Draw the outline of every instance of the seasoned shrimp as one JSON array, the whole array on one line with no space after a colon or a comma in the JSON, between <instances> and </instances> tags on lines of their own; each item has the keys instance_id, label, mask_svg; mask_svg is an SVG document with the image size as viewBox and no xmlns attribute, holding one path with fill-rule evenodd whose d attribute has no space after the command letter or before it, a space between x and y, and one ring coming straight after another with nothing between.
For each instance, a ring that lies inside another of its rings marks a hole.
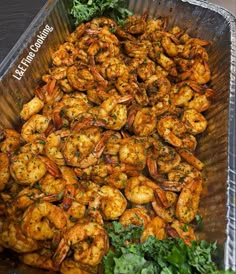
<instances>
[{"instance_id":1,"label":"seasoned shrimp","mask_svg":"<svg viewBox=\"0 0 236 274\"><path fill-rule=\"evenodd\" d=\"M68 258L62 262L62 263L60 267L60 273L63 274L94 274L98 273L98 269L97 266L93 267L90 267L92 266L82 264L72 259Z\"/></svg>"},{"instance_id":2,"label":"seasoned shrimp","mask_svg":"<svg viewBox=\"0 0 236 274\"><path fill-rule=\"evenodd\" d=\"M9 169L10 165L10 161L8 155L5 153L0 153L0 184L0 191L2 191L5 187L8 182L8 181L10 177L10 171Z\"/></svg>"},{"instance_id":3,"label":"seasoned shrimp","mask_svg":"<svg viewBox=\"0 0 236 274\"><path fill-rule=\"evenodd\" d=\"M150 41L146 40L140 41L132 41L128 40L124 42L124 49L127 55L131 57L143 58L147 57L148 52L151 45Z\"/></svg>"},{"instance_id":4,"label":"seasoned shrimp","mask_svg":"<svg viewBox=\"0 0 236 274\"><path fill-rule=\"evenodd\" d=\"M179 237L188 245L191 245L191 241L195 241L196 239L194 232L194 230L192 226L188 225L177 220L174 220L168 228L167 226L167 232L170 236L174 238Z\"/></svg>"},{"instance_id":5,"label":"seasoned shrimp","mask_svg":"<svg viewBox=\"0 0 236 274\"><path fill-rule=\"evenodd\" d=\"M62 151L65 141L70 135L70 131L68 130L58 130L60 131L53 132L49 135L48 136L45 143L45 153L48 158L58 165L65 165L65 162L64 157Z\"/></svg>"},{"instance_id":6,"label":"seasoned shrimp","mask_svg":"<svg viewBox=\"0 0 236 274\"><path fill-rule=\"evenodd\" d=\"M183 187L183 188L179 196L176 206L176 215L179 220L184 223L190 223L195 217L197 213L200 200L201 190L202 192L202 186L201 181L195 180L192 181L192 182Z\"/></svg>"},{"instance_id":7,"label":"seasoned shrimp","mask_svg":"<svg viewBox=\"0 0 236 274\"><path fill-rule=\"evenodd\" d=\"M114 28L116 28L116 24L117 25L115 21L110 18L103 16L99 17L96 17L91 20L89 24L89 27L92 29L98 29L103 27L106 26L113 29Z\"/></svg>"},{"instance_id":8,"label":"seasoned shrimp","mask_svg":"<svg viewBox=\"0 0 236 274\"><path fill-rule=\"evenodd\" d=\"M21 131L21 135L23 139L27 142L30 142L35 140L36 139L45 137L45 132L47 131L50 121L51 120L44 116L39 114L34 114L36 115L31 116L28 121L24 124Z\"/></svg>"},{"instance_id":9,"label":"seasoned shrimp","mask_svg":"<svg viewBox=\"0 0 236 274\"><path fill-rule=\"evenodd\" d=\"M147 225L151 220L150 216L147 213L146 209L142 208L133 208L125 210L125 211L120 218L119 221L123 226L127 226L131 224L137 225L138 226L142 226L142 224L145 228Z\"/></svg>"},{"instance_id":10,"label":"seasoned shrimp","mask_svg":"<svg viewBox=\"0 0 236 274\"><path fill-rule=\"evenodd\" d=\"M104 80L105 81L102 77L96 70L91 67L85 65L81 65L77 66L73 65L68 68L67 73L67 78L69 82L69 83L75 90L84 91L91 89L98 85L98 83L100 83L104 84Z\"/></svg>"},{"instance_id":11,"label":"seasoned shrimp","mask_svg":"<svg viewBox=\"0 0 236 274\"><path fill-rule=\"evenodd\" d=\"M176 150L178 151L178 152L184 160L190 164L194 167L199 170L202 170L204 166L204 164L196 157L195 157L193 153L187 149L183 149L181 148Z\"/></svg>"},{"instance_id":12,"label":"seasoned shrimp","mask_svg":"<svg viewBox=\"0 0 236 274\"><path fill-rule=\"evenodd\" d=\"M64 233L62 238L53 257L54 265L59 266L65 258L71 247L74 247L74 260L79 262L90 266L94 266L98 265L101 261L103 257L107 252L109 248L109 242L107 233L105 229L100 225L96 223L90 222L91 223L80 224L76 224L70 228Z\"/></svg>"},{"instance_id":13,"label":"seasoned shrimp","mask_svg":"<svg viewBox=\"0 0 236 274\"><path fill-rule=\"evenodd\" d=\"M125 105L121 104L123 102L128 102L132 99L132 95L120 96L112 95L114 96L111 96L107 99L102 102L99 107L94 108L89 110L89 112L94 114L98 116L99 119L103 119L106 123L105 127L108 129L115 130L120 130L125 124L127 120L127 109Z\"/></svg>"},{"instance_id":14,"label":"seasoned shrimp","mask_svg":"<svg viewBox=\"0 0 236 274\"><path fill-rule=\"evenodd\" d=\"M173 192L167 191L166 192L160 189L159 192L158 199L156 199L153 203L152 201L152 206L156 214L165 221L168 222L172 222L174 218L175 212L175 208L177 200L177 194Z\"/></svg>"},{"instance_id":15,"label":"seasoned shrimp","mask_svg":"<svg viewBox=\"0 0 236 274\"><path fill-rule=\"evenodd\" d=\"M135 135L143 137L146 136L150 135L155 130L157 122L156 116L154 112L149 108L145 107L147 108L140 108L142 109L136 111L132 109L130 110L128 114L129 118L128 119L128 123L129 129L131 129L135 134ZM132 112L134 112L133 116L132 113Z\"/></svg>"},{"instance_id":16,"label":"seasoned shrimp","mask_svg":"<svg viewBox=\"0 0 236 274\"><path fill-rule=\"evenodd\" d=\"M138 76L144 81L145 81L150 78L150 77L156 73L156 66L154 62L148 58L147 58L138 66L137 71Z\"/></svg>"},{"instance_id":17,"label":"seasoned shrimp","mask_svg":"<svg viewBox=\"0 0 236 274\"><path fill-rule=\"evenodd\" d=\"M159 119L157 126L158 133L168 142L172 145L176 147L180 147L182 145L181 134L185 133L186 131L186 129L184 123L181 122L177 117L168 115L169 116L164 116Z\"/></svg>"},{"instance_id":18,"label":"seasoned shrimp","mask_svg":"<svg viewBox=\"0 0 236 274\"><path fill-rule=\"evenodd\" d=\"M58 195L64 190L66 183L66 181L62 178L57 178L52 175L49 173L47 173L39 182L39 186L43 193L44 193L47 195Z\"/></svg>"},{"instance_id":19,"label":"seasoned shrimp","mask_svg":"<svg viewBox=\"0 0 236 274\"><path fill-rule=\"evenodd\" d=\"M42 160L36 155L34 155L30 153L22 153L13 157L13 161L10 165L10 171L11 175L19 184L26 185L31 185L37 182L38 181L45 175L47 171L47 167L43 160Z\"/></svg>"},{"instance_id":20,"label":"seasoned shrimp","mask_svg":"<svg viewBox=\"0 0 236 274\"><path fill-rule=\"evenodd\" d=\"M51 103L57 101L58 101L62 98L63 94L63 92L57 84L57 83L56 79L50 79L46 84L39 88L36 88L34 91L37 97L45 103Z\"/></svg>"},{"instance_id":21,"label":"seasoned shrimp","mask_svg":"<svg viewBox=\"0 0 236 274\"><path fill-rule=\"evenodd\" d=\"M81 36L85 33L87 25L87 24L84 23L80 23L72 33L68 36L66 40L71 43L73 43L77 42L80 37L81 39Z\"/></svg>"},{"instance_id":22,"label":"seasoned shrimp","mask_svg":"<svg viewBox=\"0 0 236 274\"><path fill-rule=\"evenodd\" d=\"M127 206L127 202L125 198L121 192L117 189L113 187L106 185L105 185L100 188L98 193L101 197L101 209L105 220L113 220L117 219L122 215L125 210Z\"/></svg>"},{"instance_id":23,"label":"seasoned shrimp","mask_svg":"<svg viewBox=\"0 0 236 274\"><path fill-rule=\"evenodd\" d=\"M32 116L35 114L39 113L43 107L44 106L44 102L37 97L35 95L35 97L28 102L29 103L24 104L22 109L20 113L21 118L25 120L27 120Z\"/></svg>"},{"instance_id":24,"label":"seasoned shrimp","mask_svg":"<svg viewBox=\"0 0 236 274\"><path fill-rule=\"evenodd\" d=\"M19 258L23 263L30 266L53 271L58 271L59 269L58 267L54 266L53 262L51 257L52 257L51 251L49 251L49 249L43 249L41 250L36 252L32 252L24 254L22 254Z\"/></svg>"},{"instance_id":25,"label":"seasoned shrimp","mask_svg":"<svg viewBox=\"0 0 236 274\"><path fill-rule=\"evenodd\" d=\"M84 205L88 205L91 200L96 196L100 188L100 186L91 181L85 180L87 181L80 181L80 183L77 189L75 196L75 200L80 203Z\"/></svg>"},{"instance_id":26,"label":"seasoned shrimp","mask_svg":"<svg viewBox=\"0 0 236 274\"><path fill-rule=\"evenodd\" d=\"M4 134L4 140L0 142L0 150L5 153L15 153L19 148L21 144L20 138L20 134L15 130L11 129L4 129L3 136Z\"/></svg>"},{"instance_id":27,"label":"seasoned shrimp","mask_svg":"<svg viewBox=\"0 0 236 274\"><path fill-rule=\"evenodd\" d=\"M59 66L63 65L70 66L74 63L74 60L77 54L77 48L73 45L75 44L68 42L66 42L62 45L60 45L59 49L53 53L52 58L53 63L55 66Z\"/></svg>"},{"instance_id":28,"label":"seasoned shrimp","mask_svg":"<svg viewBox=\"0 0 236 274\"><path fill-rule=\"evenodd\" d=\"M82 131L78 133L73 133L73 135L70 135L65 144L63 148L63 154L67 164L74 166L78 166L79 168L81 160L88 156L93 150L101 138L101 134L99 129L95 128L89 128L82 132Z\"/></svg>"},{"instance_id":29,"label":"seasoned shrimp","mask_svg":"<svg viewBox=\"0 0 236 274\"><path fill-rule=\"evenodd\" d=\"M22 153L31 153L36 155L43 154L45 146L45 138L41 138L39 139L35 139L34 141L26 143L26 144L19 149L19 152Z\"/></svg>"},{"instance_id":30,"label":"seasoned shrimp","mask_svg":"<svg viewBox=\"0 0 236 274\"><path fill-rule=\"evenodd\" d=\"M80 203L76 201L72 201L72 205L71 203L70 207L65 213L67 220L67 227L73 227L76 222L84 217L86 212L86 207Z\"/></svg>"},{"instance_id":31,"label":"seasoned shrimp","mask_svg":"<svg viewBox=\"0 0 236 274\"><path fill-rule=\"evenodd\" d=\"M140 239L141 242L145 242L149 236L153 236L160 240L161 240L167 237L166 233L165 228L166 230L166 223L160 217L156 216L146 225L146 227L143 232Z\"/></svg>"},{"instance_id":32,"label":"seasoned shrimp","mask_svg":"<svg viewBox=\"0 0 236 274\"><path fill-rule=\"evenodd\" d=\"M136 167L136 169L141 170L145 167L147 158L147 149L149 145L149 144L145 138L126 138L121 141L121 143L119 151L119 159L121 163L127 164Z\"/></svg>"},{"instance_id":33,"label":"seasoned shrimp","mask_svg":"<svg viewBox=\"0 0 236 274\"><path fill-rule=\"evenodd\" d=\"M193 179L202 182L203 178L203 177L202 173L191 165L185 162L181 162L180 164L171 170L168 174L168 180L170 181L182 182L187 185L190 181L191 183Z\"/></svg>"},{"instance_id":34,"label":"seasoned shrimp","mask_svg":"<svg viewBox=\"0 0 236 274\"><path fill-rule=\"evenodd\" d=\"M181 160L181 158L176 151L172 147L165 145L164 146L161 142L157 142L157 144L156 148L153 152L153 155L151 156L151 160L155 160L158 166L158 169L160 173L168 173L168 172L179 164Z\"/></svg>"},{"instance_id":35,"label":"seasoned shrimp","mask_svg":"<svg viewBox=\"0 0 236 274\"><path fill-rule=\"evenodd\" d=\"M186 130L190 133L194 135L204 132L207 126L207 121L205 117L195 109L188 109L184 111L184 112L181 119L185 126Z\"/></svg>"},{"instance_id":36,"label":"seasoned shrimp","mask_svg":"<svg viewBox=\"0 0 236 274\"><path fill-rule=\"evenodd\" d=\"M38 250L41 246L40 242L39 242L35 240L30 237L25 236L22 231L19 224L15 222L6 222L2 228L0 234L0 245L6 248L9 248L13 250L18 253L23 253L32 252Z\"/></svg>"},{"instance_id":37,"label":"seasoned shrimp","mask_svg":"<svg viewBox=\"0 0 236 274\"><path fill-rule=\"evenodd\" d=\"M109 80L113 80L113 81L125 74L128 74L128 68L122 60L115 57L111 58L107 58L103 63L100 69L101 74L105 79Z\"/></svg>"},{"instance_id":38,"label":"seasoned shrimp","mask_svg":"<svg viewBox=\"0 0 236 274\"><path fill-rule=\"evenodd\" d=\"M138 176L129 178L127 184L125 188L125 195L127 199L133 203L138 204L143 204L151 202L155 199L154 198L155 191L158 187L159 186L146 177L142 175Z\"/></svg>"},{"instance_id":39,"label":"seasoned shrimp","mask_svg":"<svg viewBox=\"0 0 236 274\"><path fill-rule=\"evenodd\" d=\"M66 225L66 218L62 209L59 208L59 207L48 202L39 202L41 203L36 203L29 206L24 213L21 224L21 228L25 235L33 239L38 240L45 240L53 238L54 234L57 230L63 230Z\"/></svg>"}]
</instances>

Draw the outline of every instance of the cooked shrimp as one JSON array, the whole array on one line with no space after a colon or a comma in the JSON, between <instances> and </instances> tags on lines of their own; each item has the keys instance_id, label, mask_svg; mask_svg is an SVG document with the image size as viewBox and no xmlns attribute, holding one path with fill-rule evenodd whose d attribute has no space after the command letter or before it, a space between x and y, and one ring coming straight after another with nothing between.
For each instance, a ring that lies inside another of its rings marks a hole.
<instances>
[{"instance_id":1,"label":"cooked shrimp","mask_svg":"<svg viewBox=\"0 0 236 274\"><path fill-rule=\"evenodd\" d=\"M91 89L98 85L99 82L104 82L104 79L101 79L101 77L97 71L88 66L84 65L81 65L77 66L73 65L68 68L67 73L67 77L70 85L75 89L81 91L85 91L89 89Z\"/></svg>"},{"instance_id":2,"label":"cooked shrimp","mask_svg":"<svg viewBox=\"0 0 236 274\"><path fill-rule=\"evenodd\" d=\"M147 158L147 149L149 145L149 144L145 138L126 138L121 141L121 143L119 151L119 158L121 163L127 164L135 167L139 170L141 170L145 167Z\"/></svg>"},{"instance_id":3,"label":"cooked shrimp","mask_svg":"<svg viewBox=\"0 0 236 274\"><path fill-rule=\"evenodd\" d=\"M109 248L109 242L107 233L105 229L100 225L96 223L91 222L84 224L77 224L70 228L63 234L63 238L61 240L53 257L54 265L59 266L65 258L71 247L75 246L74 253L74 260L87 265L94 266L98 265L101 261L103 257L107 252Z\"/></svg>"},{"instance_id":4,"label":"cooked shrimp","mask_svg":"<svg viewBox=\"0 0 236 274\"><path fill-rule=\"evenodd\" d=\"M41 100L46 103L50 103L58 101L62 98L63 94L63 92L59 87L57 84L57 83L56 79L50 79L46 84L39 88L39 87L34 90L34 92L40 100Z\"/></svg>"},{"instance_id":5,"label":"cooked shrimp","mask_svg":"<svg viewBox=\"0 0 236 274\"><path fill-rule=\"evenodd\" d=\"M45 137L45 132L47 131L50 121L51 120L44 116L39 114L34 114L36 115L31 116L28 121L24 124L21 131L21 135L23 139L27 142L30 142L35 140L36 139Z\"/></svg>"},{"instance_id":6,"label":"cooked shrimp","mask_svg":"<svg viewBox=\"0 0 236 274\"><path fill-rule=\"evenodd\" d=\"M75 44L68 42L66 42L62 45L60 45L59 49L53 53L52 58L53 63L55 66L59 66L63 65L70 66L74 63L74 60L77 54L77 48L73 45Z\"/></svg>"},{"instance_id":7,"label":"cooked shrimp","mask_svg":"<svg viewBox=\"0 0 236 274\"><path fill-rule=\"evenodd\" d=\"M123 226L127 226L131 224L137 225L138 226L142 226L146 227L148 223L149 223L151 219L147 212L144 208L132 208L124 211L124 212L120 218L119 221Z\"/></svg>"},{"instance_id":8,"label":"cooked shrimp","mask_svg":"<svg viewBox=\"0 0 236 274\"><path fill-rule=\"evenodd\" d=\"M122 76L123 75L128 73L128 68L123 61L117 58L113 57L108 59L108 58L104 61L100 69L100 71L103 77L108 80L113 81Z\"/></svg>"},{"instance_id":9,"label":"cooked shrimp","mask_svg":"<svg viewBox=\"0 0 236 274\"><path fill-rule=\"evenodd\" d=\"M20 134L15 130L11 129L4 129L3 136L4 134L4 138L3 141L0 142L0 150L5 153L15 153L19 148L21 144L20 138Z\"/></svg>"},{"instance_id":10,"label":"cooked shrimp","mask_svg":"<svg viewBox=\"0 0 236 274\"><path fill-rule=\"evenodd\" d=\"M186 223L190 223L195 217L197 213L200 200L201 190L202 192L202 186L201 182L197 180L193 180L192 182L185 186L183 188L179 196L176 206L176 215L178 219L182 222Z\"/></svg>"},{"instance_id":11,"label":"cooked shrimp","mask_svg":"<svg viewBox=\"0 0 236 274\"><path fill-rule=\"evenodd\" d=\"M157 126L158 133L168 142L172 145L176 147L180 147L182 145L182 141L180 137L181 135L182 134L186 132L185 125L176 117L168 115L169 116L163 116L163 117L159 119Z\"/></svg>"},{"instance_id":12,"label":"cooked shrimp","mask_svg":"<svg viewBox=\"0 0 236 274\"><path fill-rule=\"evenodd\" d=\"M58 195L64 190L66 183L66 181L62 178L57 178L52 175L49 173L47 173L39 182L39 186L43 193L44 193L47 195Z\"/></svg>"},{"instance_id":13,"label":"cooked shrimp","mask_svg":"<svg viewBox=\"0 0 236 274\"><path fill-rule=\"evenodd\" d=\"M202 173L191 165L185 162L181 162L180 164L171 170L168 174L168 179L169 181L173 181L182 182L186 184L190 182L194 179L195 180L201 181L203 180L203 176Z\"/></svg>"},{"instance_id":14,"label":"cooked shrimp","mask_svg":"<svg viewBox=\"0 0 236 274\"><path fill-rule=\"evenodd\" d=\"M11 206L10 205L10 210L13 209L13 211L16 210L24 210L29 206L34 203L38 201L44 201L53 202L58 200L58 196L56 195L47 195L40 190L36 188L34 188L26 187L21 190L13 200L13 202Z\"/></svg>"},{"instance_id":15,"label":"cooked shrimp","mask_svg":"<svg viewBox=\"0 0 236 274\"><path fill-rule=\"evenodd\" d=\"M19 152L22 153L28 153L32 154L31 153L36 155L43 154L45 146L45 138L41 138L39 139L35 139L34 141L26 143L26 144L19 149Z\"/></svg>"},{"instance_id":16,"label":"cooked shrimp","mask_svg":"<svg viewBox=\"0 0 236 274\"><path fill-rule=\"evenodd\" d=\"M127 202L125 198L121 192L117 189L113 187L106 185L105 185L100 188L98 193L101 197L101 209L105 220L113 220L117 219L122 215L125 210L127 206Z\"/></svg>"},{"instance_id":17,"label":"cooked shrimp","mask_svg":"<svg viewBox=\"0 0 236 274\"><path fill-rule=\"evenodd\" d=\"M155 114L150 108L142 108L136 112L134 117L133 122L131 127L135 135L143 137L146 136L150 135L154 131L156 127L157 121ZM132 117L130 117L132 114L129 113L129 119L131 118L132 120Z\"/></svg>"},{"instance_id":18,"label":"cooked shrimp","mask_svg":"<svg viewBox=\"0 0 236 274\"><path fill-rule=\"evenodd\" d=\"M147 58L138 66L137 71L138 76L144 81L145 81L150 78L150 77L156 73L156 66L154 62L148 58Z\"/></svg>"},{"instance_id":19,"label":"cooked shrimp","mask_svg":"<svg viewBox=\"0 0 236 274\"><path fill-rule=\"evenodd\" d=\"M165 221L168 222L172 222L175 214L175 208L177 200L177 194L173 192L167 191L166 192L160 189L161 190L161 194L159 191L158 199L156 199L153 203L152 201L152 206L156 214Z\"/></svg>"},{"instance_id":20,"label":"cooked shrimp","mask_svg":"<svg viewBox=\"0 0 236 274\"><path fill-rule=\"evenodd\" d=\"M194 94L194 96L192 100L190 101L188 105L190 109L194 109L199 112L202 112L207 110L210 106L210 102L208 98L205 94Z\"/></svg>"},{"instance_id":21,"label":"cooked shrimp","mask_svg":"<svg viewBox=\"0 0 236 274\"><path fill-rule=\"evenodd\" d=\"M85 217L86 209L85 205L83 205L80 203L76 201L72 201L72 202L69 208L65 213L67 220L67 225L68 227L72 227L76 222L84 217Z\"/></svg>"},{"instance_id":22,"label":"cooked shrimp","mask_svg":"<svg viewBox=\"0 0 236 274\"><path fill-rule=\"evenodd\" d=\"M11 175L19 184L26 185L31 185L38 181L46 174L47 170L46 164L36 155L35 155L28 153L22 153L13 157L13 161L10 165L10 171Z\"/></svg>"},{"instance_id":23,"label":"cooked shrimp","mask_svg":"<svg viewBox=\"0 0 236 274\"><path fill-rule=\"evenodd\" d=\"M29 103L24 104L22 109L20 113L21 118L25 120L27 120L32 116L35 114L39 113L43 107L44 106L44 102L39 99L39 98L35 96L35 97L28 102Z\"/></svg>"},{"instance_id":24,"label":"cooked shrimp","mask_svg":"<svg viewBox=\"0 0 236 274\"><path fill-rule=\"evenodd\" d=\"M72 33L68 36L66 40L71 43L73 43L77 42L80 37L81 39L81 36L85 33L87 25L87 24L84 23L80 23Z\"/></svg>"},{"instance_id":25,"label":"cooked shrimp","mask_svg":"<svg viewBox=\"0 0 236 274\"><path fill-rule=\"evenodd\" d=\"M186 149L182 149L182 148L177 150L178 152L185 161L187 162L196 168L196 169L201 170L203 169L204 165L198 158L194 156L192 152Z\"/></svg>"},{"instance_id":26,"label":"cooked shrimp","mask_svg":"<svg viewBox=\"0 0 236 274\"><path fill-rule=\"evenodd\" d=\"M0 184L0 191L2 191L5 187L8 182L8 181L10 178L10 170L9 172L10 161L8 155L5 153L0 153Z\"/></svg>"},{"instance_id":27,"label":"cooked shrimp","mask_svg":"<svg viewBox=\"0 0 236 274\"><path fill-rule=\"evenodd\" d=\"M146 225L146 227L143 232L140 239L141 242L145 242L149 236L153 236L160 240L161 240L167 237L166 233L165 228L166 230L166 224L160 217L156 216Z\"/></svg>"},{"instance_id":28,"label":"cooked shrimp","mask_svg":"<svg viewBox=\"0 0 236 274\"><path fill-rule=\"evenodd\" d=\"M195 109L189 109L185 110L181 119L185 126L186 130L190 133L194 135L204 132L207 126L207 121L205 117Z\"/></svg>"},{"instance_id":29,"label":"cooked shrimp","mask_svg":"<svg viewBox=\"0 0 236 274\"><path fill-rule=\"evenodd\" d=\"M36 203L29 206L24 213L21 224L21 228L24 233L29 237L36 240L43 240L52 239L56 230L63 230L66 225L66 218L62 209L59 208L59 207L48 202L39 202L41 203Z\"/></svg>"},{"instance_id":30,"label":"cooked shrimp","mask_svg":"<svg viewBox=\"0 0 236 274\"><path fill-rule=\"evenodd\" d=\"M154 200L154 192L157 187L158 189L158 185L157 185L152 181L146 177L142 175L138 176L129 178L127 184L125 188L125 195L127 199L133 203L138 204L143 204L151 202Z\"/></svg>"},{"instance_id":31,"label":"cooked shrimp","mask_svg":"<svg viewBox=\"0 0 236 274\"><path fill-rule=\"evenodd\" d=\"M131 41L129 40L124 42L124 49L127 55L131 57L144 58L147 56L149 49L151 46L151 45L150 41L146 40L140 41Z\"/></svg>"},{"instance_id":32,"label":"cooked shrimp","mask_svg":"<svg viewBox=\"0 0 236 274\"><path fill-rule=\"evenodd\" d=\"M25 236L22 231L19 224L15 222L6 222L2 228L0 234L0 245L6 248L9 248L13 250L18 253L23 253L32 252L37 250L41 247L41 243L40 242L35 240L30 237Z\"/></svg>"},{"instance_id":33,"label":"cooked shrimp","mask_svg":"<svg viewBox=\"0 0 236 274\"><path fill-rule=\"evenodd\" d=\"M89 156L91 152L95 149L96 145L100 140L101 138L101 134L99 129L95 128L89 128L82 132L78 133L74 133L68 137L63 148L63 154L67 164L80 167L81 165L81 161L85 158ZM97 152L100 153L100 151ZM97 162L93 163L94 164Z\"/></svg>"},{"instance_id":34,"label":"cooked shrimp","mask_svg":"<svg viewBox=\"0 0 236 274\"><path fill-rule=\"evenodd\" d=\"M89 24L89 27L92 29L98 29L102 27L106 26L113 29L114 28L116 28L116 24L117 25L115 21L110 18L103 16L99 17L96 17L91 20Z\"/></svg>"},{"instance_id":35,"label":"cooked shrimp","mask_svg":"<svg viewBox=\"0 0 236 274\"><path fill-rule=\"evenodd\" d=\"M195 241L196 239L194 232L194 230L192 226L188 225L177 220L175 220L171 223L170 227L167 227L167 232L170 236L175 237L173 238L180 237L187 245L191 245L191 241Z\"/></svg>"},{"instance_id":36,"label":"cooked shrimp","mask_svg":"<svg viewBox=\"0 0 236 274\"><path fill-rule=\"evenodd\" d=\"M75 200L80 203L84 205L88 205L90 201L96 197L98 192L100 188L100 186L91 181L85 180L87 181L80 181L79 187L77 189L75 196Z\"/></svg>"},{"instance_id":37,"label":"cooked shrimp","mask_svg":"<svg viewBox=\"0 0 236 274\"><path fill-rule=\"evenodd\" d=\"M58 271L59 269L58 267L54 266L52 259L51 251L45 249L45 251L30 252L25 254L22 254L19 258L23 263L30 266L53 271ZM50 254L47 254L48 253Z\"/></svg>"},{"instance_id":38,"label":"cooked shrimp","mask_svg":"<svg viewBox=\"0 0 236 274\"><path fill-rule=\"evenodd\" d=\"M62 262L62 263L60 267L60 273L63 274L94 274L98 273L98 269L97 266L93 267L90 267L92 266L82 264L72 259L68 258Z\"/></svg>"},{"instance_id":39,"label":"cooked shrimp","mask_svg":"<svg viewBox=\"0 0 236 274\"><path fill-rule=\"evenodd\" d=\"M125 124L127 120L127 109L125 105L121 104L123 102L128 102L132 99L131 95L122 96L122 97L114 95L113 95L101 103L99 107L94 108L89 111L90 112L96 115L97 113L98 118L101 119L105 120L106 123L105 126L107 129L116 130L120 130Z\"/></svg>"},{"instance_id":40,"label":"cooked shrimp","mask_svg":"<svg viewBox=\"0 0 236 274\"><path fill-rule=\"evenodd\" d=\"M65 160L62 152L65 141L70 135L70 131L68 130L58 130L60 131L53 132L50 134L48 136L46 140L45 147L45 153L48 158L53 161L58 165L65 165Z\"/></svg>"}]
</instances>

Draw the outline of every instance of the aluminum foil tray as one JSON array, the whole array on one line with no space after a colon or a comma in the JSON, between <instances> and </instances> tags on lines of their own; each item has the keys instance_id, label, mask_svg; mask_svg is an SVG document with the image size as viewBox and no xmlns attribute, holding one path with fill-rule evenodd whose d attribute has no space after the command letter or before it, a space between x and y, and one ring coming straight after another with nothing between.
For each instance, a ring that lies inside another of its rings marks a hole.
<instances>
[{"instance_id":1,"label":"aluminum foil tray","mask_svg":"<svg viewBox=\"0 0 236 274\"><path fill-rule=\"evenodd\" d=\"M214 44L209 48L210 64L212 79L210 86L216 94L212 105L206 114L209 124L200 141L198 148L197 155L205 164L205 174L207 179L208 191L206 196L202 199L200 212L203 216L203 231L200 237L210 241L217 241L221 250L218 260L222 267L236 269L236 140L236 109L235 105L236 83L236 20L234 16L222 8L202 0L129 0L129 8L136 13L141 14L145 11L149 12L149 17L169 16L169 26L175 24L186 30L190 35L204 39L211 40ZM27 102L33 95L33 90L39 83L42 75L47 69L51 62L51 54L65 39L73 27L69 13L69 0L49 0L48 2L34 19L28 28L4 60L0 66L0 129L6 127L15 128L19 123L19 113L23 103ZM13 255L2 253L0 257L0 273L6 273L37 274L50 272L31 268L24 265L14 263Z\"/></svg>"}]
</instances>

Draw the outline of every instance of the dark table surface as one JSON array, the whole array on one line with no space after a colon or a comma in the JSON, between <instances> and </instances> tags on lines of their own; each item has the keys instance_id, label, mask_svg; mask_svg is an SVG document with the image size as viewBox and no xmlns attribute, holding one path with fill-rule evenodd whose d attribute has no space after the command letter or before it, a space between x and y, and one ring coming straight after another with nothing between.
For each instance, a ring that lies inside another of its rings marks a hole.
<instances>
[{"instance_id":1,"label":"dark table surface","mask_svg":"<svg viewBox=\"0 0 236 274\"><path fill-rule=\"evenodd\" d=\"M24 32L32 20L36 15L40 9L48 0L0 0L0 64L4 58L8 53L14 45L19 38Z\"/></svg>"}]
</instances>

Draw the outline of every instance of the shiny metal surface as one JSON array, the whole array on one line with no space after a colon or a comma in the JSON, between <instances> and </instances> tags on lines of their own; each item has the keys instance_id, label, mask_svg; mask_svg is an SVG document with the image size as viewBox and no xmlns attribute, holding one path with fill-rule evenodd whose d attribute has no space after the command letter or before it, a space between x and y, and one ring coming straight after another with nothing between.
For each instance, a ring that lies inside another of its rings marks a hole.
<instances>
[{"instance_id":1,"label":"shiny metal surface","mask_svg":"<svg viewBox=\"0 0 236 274\"><path fill-rule=\"evenodd\" d=\"M230 267L236 270L236 162L236 146L235 142L236 122L235 118L236 112L235 106L236 80L236 25L235 17L227 11L205 1L201 0L145 0L129 0L129 8L139 14L148 9L150 17L169 16L169 26L175 24L188 31L190 35L213 41L213 45L209 48L210 66L212 73L212 80L209 85L216 93L211 108L205 113L209 123L207 130L201 137L197 152L199 159L205 163L205 170L207 191L201 202L200 212L204 218L204 225L203 230L199 237L212 241L217 241L220 247L225 250L218 262L226 268ZM49 9L46 5L29 27L26 33L16 45L5 60L0 66L0 108L1 116L0 127L15 127L19 122L19 112L23 103L27 101L33 94L33 90L40 82L40 76L45 72L50 61L50 54L65 38L72 26L65 11L67 0L59 0L52 2ZM13 77L19 64L29 51L29 47L37 40L37 35L46 24L53 26L54 30L49 35L37 53L29 67L19 80ZM21 273L40 273L25 270Z\"/></svg>"}]
</instances>

